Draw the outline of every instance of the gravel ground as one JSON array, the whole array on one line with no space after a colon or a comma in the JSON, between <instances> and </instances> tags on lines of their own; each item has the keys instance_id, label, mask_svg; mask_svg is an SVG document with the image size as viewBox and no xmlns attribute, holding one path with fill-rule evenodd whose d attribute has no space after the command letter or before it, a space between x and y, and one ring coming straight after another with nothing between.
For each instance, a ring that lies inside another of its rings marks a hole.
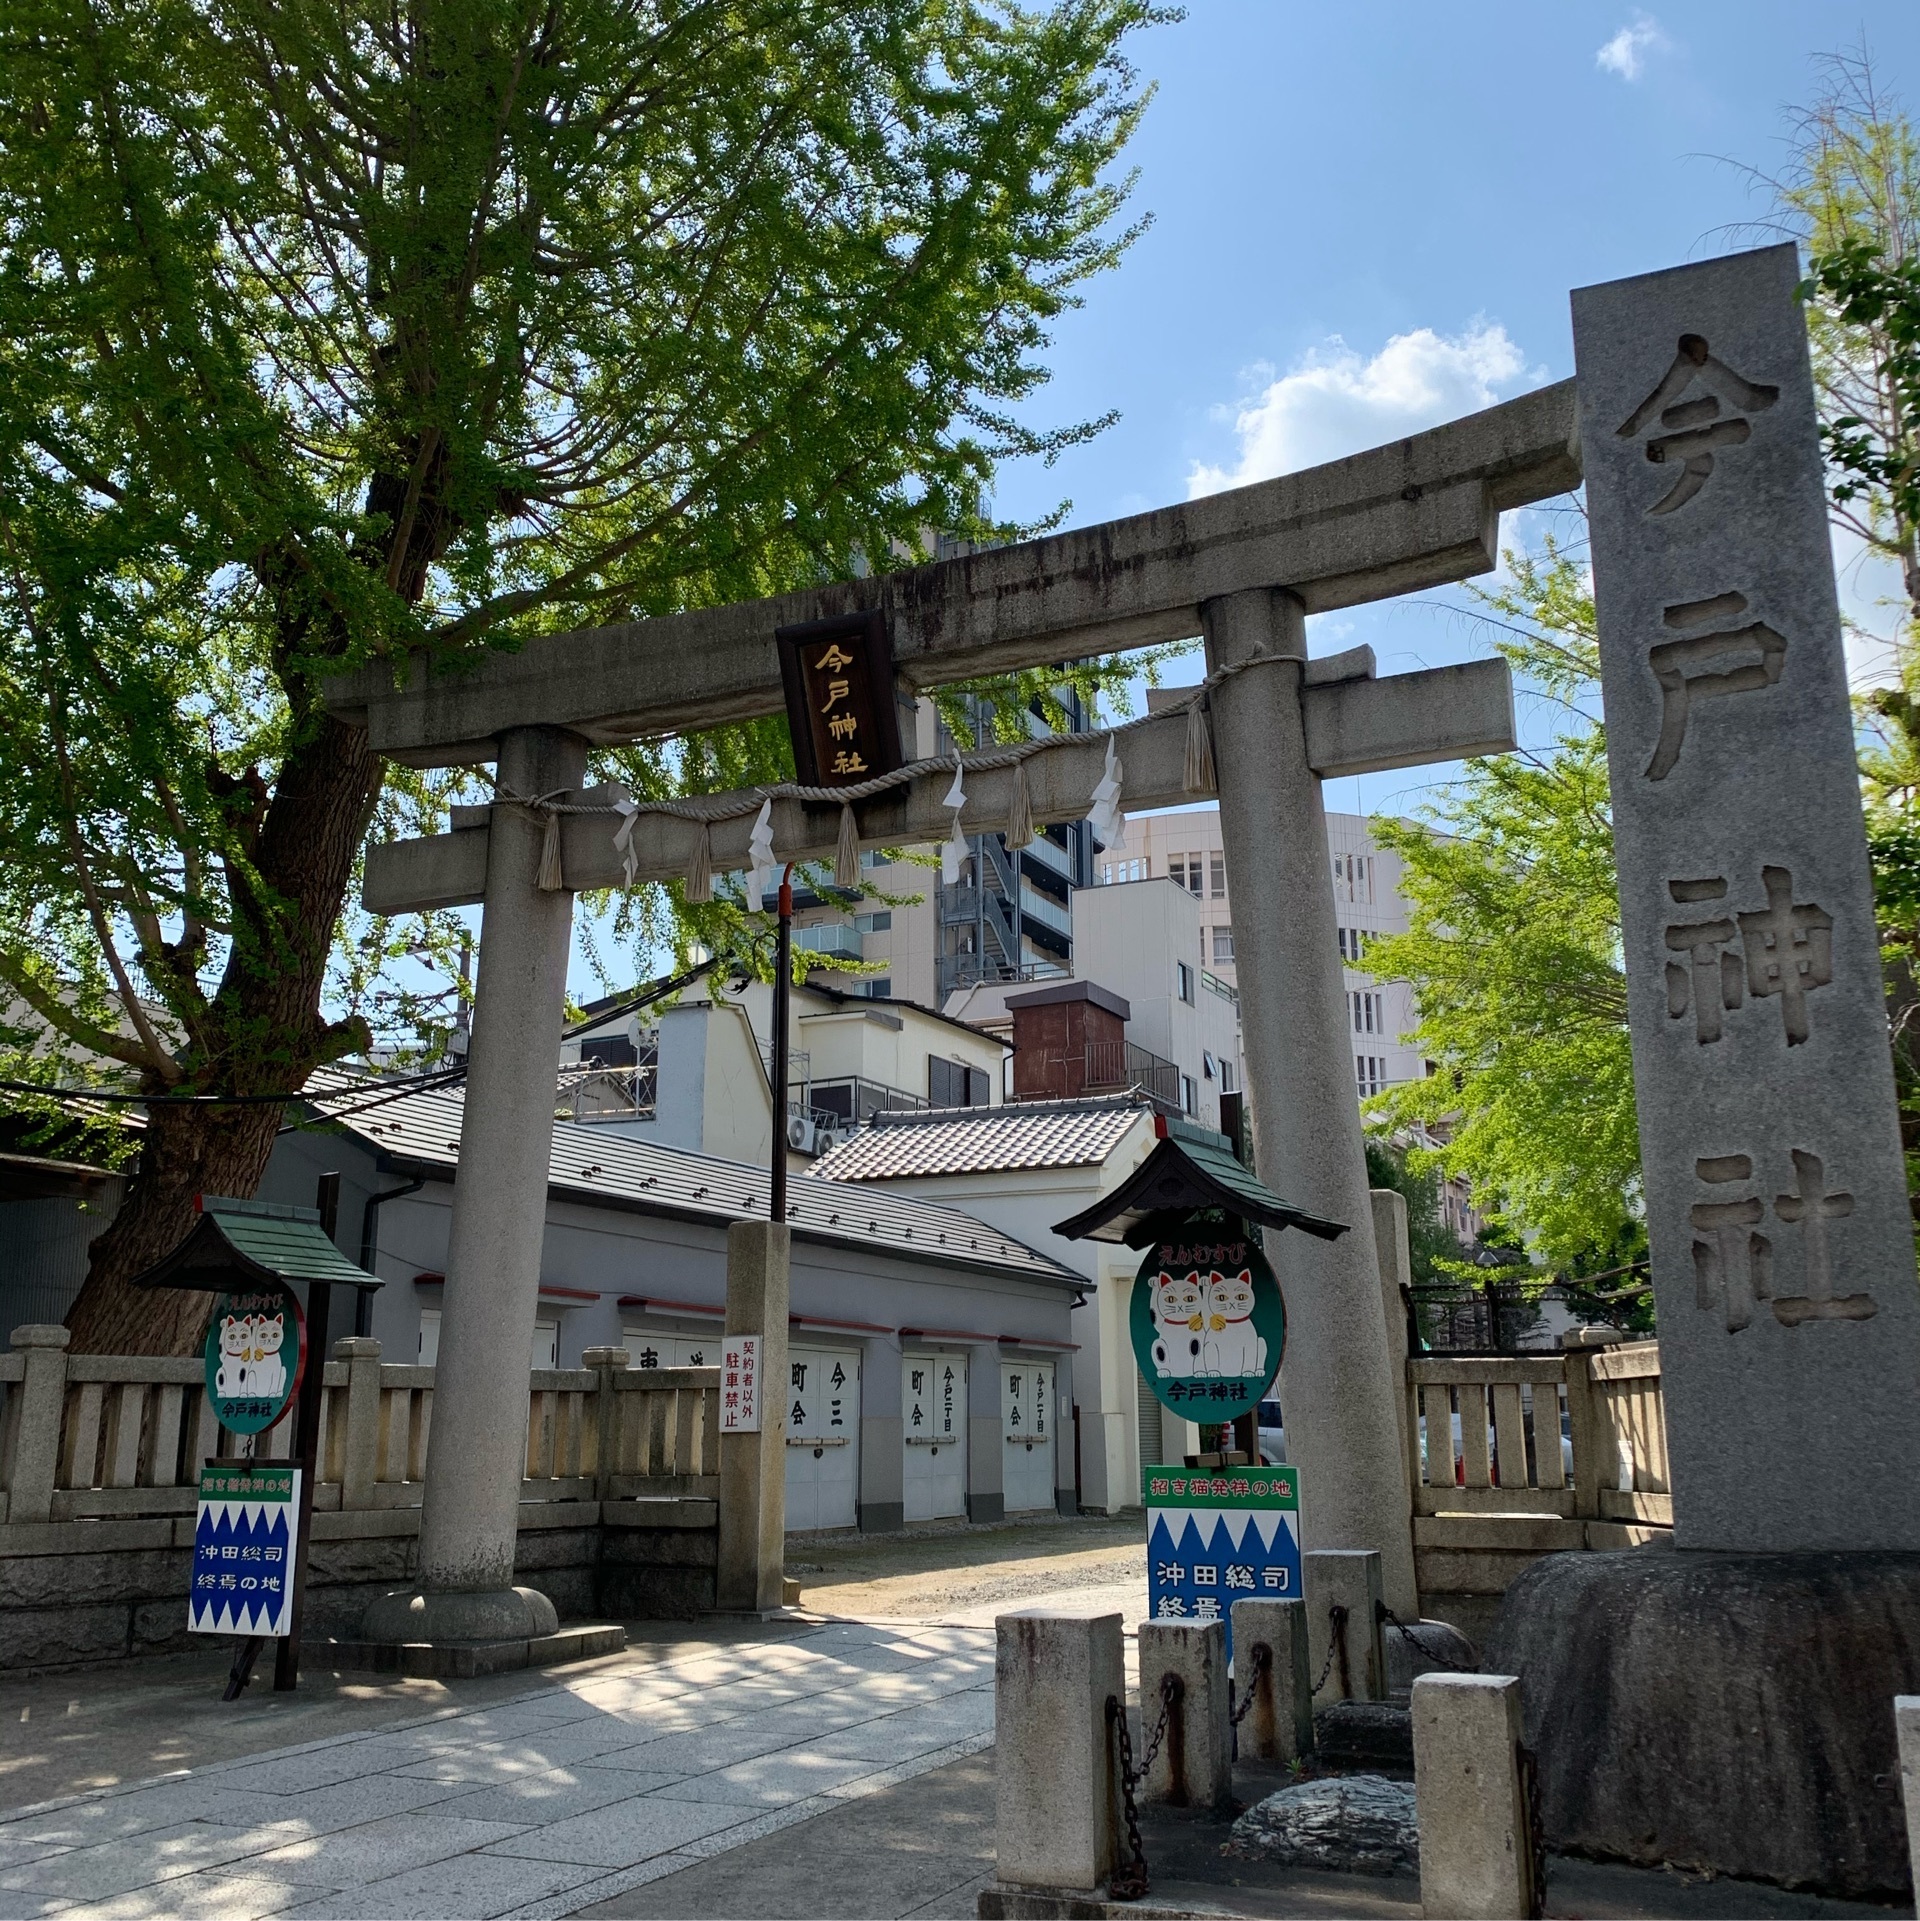
<instances>
[{"instance_id":1,"label":"gravel ground","mask_svg":"<svg viewBox=\"0 0 1920 1921\"><path fill-rule=\"evenodd\" d=\"M793 1537L788 1542L786 1572L801 1583L804 1609L885 1618L919 1618L1043 1600L1064 1590L1137 1584L1144 1603L1146 1571L1145 1523L1142 1514L1111 1518L1093 1516L977 1527L957 1522L881 1537L840 1534Z\"/></svg>"}]
</instances>

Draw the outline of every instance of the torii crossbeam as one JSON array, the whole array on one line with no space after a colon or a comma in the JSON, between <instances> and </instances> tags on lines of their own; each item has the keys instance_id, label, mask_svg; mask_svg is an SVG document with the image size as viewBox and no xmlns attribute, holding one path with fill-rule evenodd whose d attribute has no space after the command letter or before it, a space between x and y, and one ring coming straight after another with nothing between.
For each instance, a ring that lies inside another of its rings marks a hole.
<instances>
[{"instance_id":1,"label":"torii crossbeam","mask_svg":"<svg viewBox=\"0 0 1920 1921\"><path fill-rule=\"evenodd\" d=\"M1285 1386L1290 1447L1309 1487L1305 1526L1313 1546L1379 1549L1388 1603L1406 1619L1417 1613L1395 1354L1382 1307L1320 800L1323 778L1501 751L1514 745L1510 683L1499 661L1375 679L1369 650L1308 664L1304 616L1467 578L1496 565L1499 512L1562 493L1580 481L1572 381L1328 466L1140 516L962 558L753 603L547 637L435 677L421 660L400 687L379 667L337 678L326 695L333 712L364 723L378 751L416 766L496 761L501 790L526 796L580 790L588 748L780 711L775 627L878 606L887 613L901 682L912 693L976 675L1204 634L1210 679L1212 726L1225 851L1233 870L1244 1042L1262 1165L1309 1212L1353 1225L1338 1242L1289 1248L1290 1339ZM541 831L520 809L495 808L490 824L370 850L365 902L383 914L484 900L485 915L421 1541L423 1596L404 1617L407 1638L471 1639L543 1631L552 1609L512 1583L526 1394L525 1345L537 1289L573 892L624 879L610 816L576 815L564 824L560 890L537 886ZM1183 777L1184 721L1171 716L1128 732L1123 804L1136 810L1194 798ZM944 837L943 774L860 804L861 843L882 846ZM1034 820L1083 817L1101 772L1098 742L1052 750L1029 765ZM831 858L839 809L783 801L773 815L779 858ZM654 817L634 839L636 880L684 873L693 826ZM969 776L965 831L1003 828L1013 801L1011 775ZM745 820L713 829L714 868L746 866Z\"/></svg>"}]
</instances>

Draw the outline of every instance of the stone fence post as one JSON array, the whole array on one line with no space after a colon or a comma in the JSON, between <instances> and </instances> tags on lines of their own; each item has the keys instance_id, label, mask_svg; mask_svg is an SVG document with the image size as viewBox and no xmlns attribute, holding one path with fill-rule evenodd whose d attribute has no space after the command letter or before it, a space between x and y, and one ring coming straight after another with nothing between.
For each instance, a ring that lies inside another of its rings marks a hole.
<instances>
[{"instance_id":1,"label":"stone fence post","mask_svg":"<svg viewBox=\"0 0 1920 1921\"><path fill-rule=\"evenodd\" d=\"M1303 1557L1303 1581L1308 1617L1309 1655L1313 1680L1326 1675L1322 1698L1329 1703L1343 1699L1376 1701L1388 1698L1380 1609L1382 1597L1381 1555L1370 1550L1309 1550Z\"/></svg>"},{"instance_id":2,"label":"stone fence post","mask_svg":"<svg viewBox=\"0 0 1920 1921\"><path fill-rule=\"evenodd\" d=\"M1415 1762L1422 1912L1456 1921L1525 1921L1541 1912L1518 1744L1521 1727L1521 1682L1512 1676L1449 1674L1425 1674L1413 1681L1411 1714Z\"/></svg>"},{"instance_id":3,"label":"stone fence post","mask_svg":"<svg viewBox=\"0 0 1920 1921\"><path fill-rule=\"evenodd\" d=\"M589 1346L582 1352L582 1366L596 1371L594 1480L596 1499L611 1499L611 1483L615 1465L619 1438L617 1396L612 1376L627 1369L630 1363L630 1352L622 1346Z\"/></svg>"},{"instance_id":4,"label":"stone fence post","mask_svg":"<svg viewBox=\"0 0 1920 1921\"><path fill-rule=\"evenodd\" d=\"M719 1504L717 1538L716 1605L721 1612L763 1612L783 1605L786 1394L789 1379L787 1346L791 1231L786 1224L743 1219L729 1226L725 1335L752 1333L760 1336L760 1429L719 1435Z\"/></svg>"},{"instance_id":5,"label":"stone fence post","mask_svg":"<svg viewBox=\"0 0 1920 1921\"><path fill-rule=\"evenodd\" d=\"M1167 1730L1143 1784L1144 1798L1209 1809L1223 1808L1232 1798L1230 1731L1225 1623L1147 1620L1138 1629L1140 1742L1148 1744L1164 1710ZM1167 1683L1174 1683L1173 1698L1167 1699Z\"/></svg>"},{"instance_id":6,"label":"stone fence post","mask_svg":"<svg viewBox=\"0 0 1920 1921\"><path fill-rule=\"evenodd\" d=\"M380 1376L381 1343L375 1338L349 1335L332 1343L332 1358L346 1364L348 1373L341 1503L342 1510L367 1509L373 1505L373 1491L378 1472L381 1385Z\"/></svg>"},{"instance_id":7,"label":"stone fence post","mask_svg":"<svg viewBox=\"0 0 1920 1921\"><path fill-rule=\"evenodd\" d=\"M1255 1700L1244 1725L1249 1751L1254 1758L1284 1764L1313 1752L1312 1685L1306 1603L1298 1598L1284 1600L1253 1598L1234 1601L1232 1609L1235 1678L1243 1701L1251 1688ZM1256 1661L1256 1649L1268 1650L1264 1666Z\"/></svg>"},{"instance_id":8,"label":"stone fence post","mask_svg":"<svg viewBox=\"0 0 1920 1921\"><path fill-rule=\"evenodd\" d=\"M1591 1372L1593 1350L1568 1346L1564 1351L1565 1379L1572 1456L1573 1516L1584 1520L1600 1517L1600 1491L1614 1485L1617 1470L1606 1458L1609 1452L1601 1405Z\"/></svg>"},{"instance_id":9,"label":"stone fence post","mask_svg":"<svg viewBox=\"0 0 1920 1921\"><path fill-rule=\"evenodd\" d=\"M1109 1721L1109 1701L1124 1715L1126 1694L1121 1615L1081 1615L1041 1607L997 1616L995 1692L996 1880L1003 1885L1092 1892L1105 1886L1122 1857L1123 1841L1117 1736Z\"/></svg>"},{"instance_id":10,"label":"stone fence post","mask_svg":"<svg viewBox=\"0 0 1920 1921\"><path fill-rule=\"evenodd\" d=\"M23 1355L23 1373L14 1414L11 1479L6 1517L12 1523L49 1521L55 1483L66 1393L68 1330L60 1325L26 1324L13 1330L12 1343Z\"/></svg>"}]
</instances>

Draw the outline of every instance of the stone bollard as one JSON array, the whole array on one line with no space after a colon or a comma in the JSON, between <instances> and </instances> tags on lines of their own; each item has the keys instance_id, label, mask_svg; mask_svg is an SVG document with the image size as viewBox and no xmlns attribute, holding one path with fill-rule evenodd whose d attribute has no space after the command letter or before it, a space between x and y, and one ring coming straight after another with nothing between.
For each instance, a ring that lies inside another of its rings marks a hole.
<instances>
[{"instance_id":1,"label":"stone bollard","mask_svg":"<svg viewBox=\"0 0 1920 1921\"><path fill-rule=\"evenodd\" d=\"M1303 1556L1303 1584L1307 1609L1311 1682L1321 1683L1314 1698L1322 1707L1344 1699L1379 1701L1388 1697L1380 1611L1382 1597L1381 1556L1373 1550L1311 1550Z\"/></svg>"},{"instance_id":2,"label":"stone bollard","mask_svg":"<svg viewBox=\"0 0 1920 1921\"><path fill-rule=\"evenodd\" d=\"M1231 1738L1225 1624L1218 1621L1142 1621L1138 1631L1140 1742L1147 1743L1165 1710L1167 1731L1142 1785L1142 1798L1210 1809L1223 1808L1231 1799Z\"/></svg>"},{"instance_id":3,"label":"stone bollard","mask_svg":"<svg viewBox=\"0 0 1920 1921\"><path fill-rule=\"evenodd\" d=\"M1109 1700L1126 1709L1121 1615L1088 1615L1034 1607L997 1616L995 1689L996 1879L1006 1885L1089 1891L1105 1886L1119 1862L1123 1848L1117 1739L1109 1726Z\"/></svg>"},{"instance_id":4,"label":"stone bollard","mask_svg":"<svg viewBox=\"0 0 1920 1921\"><path fill-rule=\"evenodd\" d=\"M1242 1702L1251 1688L1255 1699L1240 1732L1249 1757L1284 1764L1311 1753L1314 1746L1307 1604L1299 1599L1255 1599L1236 1600L1232 1609L1235 1682ZM1256 1649L1267 1649L1266 1662L1257 1662Z\"/></svg>"},{"instance_id":5,"label":"stone bollard","mask_svg":"<svg viewBox=\"0 0 1920 1921\"><path fill-rule=\"evenodd\" d=\"M1540 1912L1518 1744L1521 1724L1520 1681L1509 1676L1428 1674L1413 1683L1411 1714L1415 1760L1422 1913L1457 1921L1521 1921Z\"/></svg>"},{"instance_id":6,"label":"stone bollard","mask_svg":"<svg viewBox=\"0 0 1920 1921\"><path fill-rule=\"evenodd\" d=\"M1920 1696L1895 1696L1894 1710L1904 1811L1910 1856L1910 1871L1916 1888L1920 1890Z\"/></svg>"}]
</instances>

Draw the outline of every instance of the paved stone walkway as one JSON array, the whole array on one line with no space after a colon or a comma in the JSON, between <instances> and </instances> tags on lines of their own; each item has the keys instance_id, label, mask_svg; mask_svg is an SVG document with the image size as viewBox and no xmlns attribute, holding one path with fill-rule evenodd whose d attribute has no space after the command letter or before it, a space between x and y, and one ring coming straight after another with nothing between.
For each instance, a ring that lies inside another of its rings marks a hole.
<instances>
[{"instance_id":1,"label":"paved stone walkway","mask_svg":"<svg viewBox=\"0 0 1920 1921\"><path fill-rule=\"evenodd\" d=\"M0 1821L0 1921L64 1912L86 1918L251 1917L547 1917L572 1913L988 1747L992 1741L993 1634L978 1627L833 1622L781 1640L699 1651L425 1718L199 1768L178 1776L16 1810Z\"/></svg>"}]
</instances>

